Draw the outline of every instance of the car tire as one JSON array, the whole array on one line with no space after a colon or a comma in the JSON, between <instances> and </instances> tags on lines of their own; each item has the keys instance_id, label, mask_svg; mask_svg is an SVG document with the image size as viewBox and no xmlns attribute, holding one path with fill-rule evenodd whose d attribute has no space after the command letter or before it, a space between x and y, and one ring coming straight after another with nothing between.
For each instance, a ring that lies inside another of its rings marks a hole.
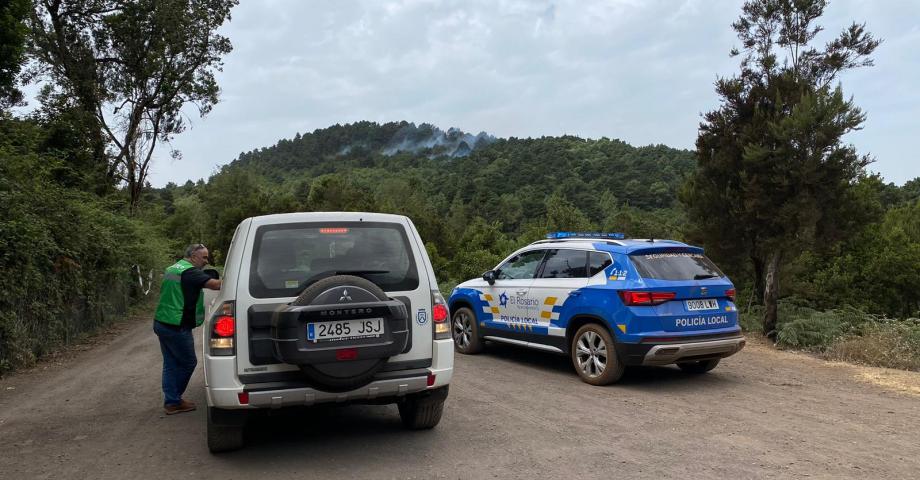
<instances>
[{"instance_id":1,"label":"car tire","mask_svg":"<svg viewBox=\"0 0 920 480\"><path fill-rule=\"evenodd\" d=\"M479 335L476 317L472 310L466 307L460 307L453 313L451 323L451 330L456 351L463 354L475 354L482 351L484 346L484 342Z\"/></svg>"},{"instance_id":2,"label":"car tire","mask_svg":"<svg viewBox=\"0 0 920 480\"><path fill-rule=\"evenodd\" d=\"M223 425L215 423L213 418L214 416L213 407L208 407L207 422L207 442L210 453L217 453L231 451L239 449L244 445L244 425Z\"/></svg>"},{"instance_id":3,"label":"car tire","mask_svg":"<svg viewBox=\"0 0 920 480\"><path fill-rule=\"evenodd\" d=\"M411 395L397 404L400 416L403 424L406 428L415 430L430 429L438 425L441 419L443 412L444 403L446 399L449 387L445 386L434 390Z\"/></svg>"},{"instance_id":4,"label":"car tire","mask_svg":"<svg viewBox=\"0 0 920 480\"><path fill-rule=\"evenodd\" d=\"M719 363L721 359L709 359L711 360L706 360L678 363L677 366L686 373L700 374L708 372L715 368Z\"/></svg>"},{"instance_id":5,"label":"car tire","mask_svg":"<svg viewBox=\"0 0 920 480\"><path fill-rule=\"evenodd\" d=\"M585 325L578 329L573 337L570 356L576 372L583 381L592 385L601 386L610 384L619 380L625 371L625 367L618 357L615 344L609 331L602 325L592 323Z\"/></svg>"}]
</instances>

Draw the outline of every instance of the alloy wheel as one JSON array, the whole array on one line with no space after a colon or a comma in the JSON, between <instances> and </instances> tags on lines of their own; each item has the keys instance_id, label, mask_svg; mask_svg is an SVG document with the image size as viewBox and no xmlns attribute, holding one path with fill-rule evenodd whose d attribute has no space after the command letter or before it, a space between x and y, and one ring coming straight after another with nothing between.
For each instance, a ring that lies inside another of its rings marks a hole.
<instances>
[{"instance_id":1,"label":"alloy wheel","mask_svg":"<svg viewBox=\"0 0 920 480\"><path fill-rule=\"evenodd\" d=\"M465 312L461 311L455 315L453 323L453 337L456 344L461 348L467 348L470 344L472 336L472 328L470 316Z\"/></svg>"},{"instance_id":2,"label":"alloy wheel","mask_svg":"<svg viewBox=\"0 0 920 480\"><path fill-rule=\"evenodd\" d=\"M591 378L598 377L603 374L607 367L608 355L607 346L602 337L593 331L585 331L579 338L576 344L576 358L578 366L585 375Z\"/></svg>"}]
</instances>

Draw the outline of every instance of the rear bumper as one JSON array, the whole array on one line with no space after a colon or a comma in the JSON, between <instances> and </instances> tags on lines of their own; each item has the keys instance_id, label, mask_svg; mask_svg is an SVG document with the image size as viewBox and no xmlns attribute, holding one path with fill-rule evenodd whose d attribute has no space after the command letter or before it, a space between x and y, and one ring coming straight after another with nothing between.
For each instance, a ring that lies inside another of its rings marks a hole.
<instances>
[{"instance_id":1,"label":"rear bumper","mask_svg":"<svg viewBox=\"0 0 920 480\"><path fill-rule=\"evenodd\" d=\"M426 376L375 381L363 387L347 392L326 392L307 387L276 390L263 390L249 392L249 406L255 408L277 408L295 406L308 406L325 403L340 403L366 401L370 402L397 399L408 394L420 392L427 389L427 374Z\"/></svg>"},{"instance_id":2,"label":"rear bumper","mask_svg":"<svg viewBox=\"0 0 920 480\"><path fill-rule=\"evenodd\" d=\"M621 344L616 346L622 350L621 359L628 365L664 365L688 361L693 361L728 357L740 351L746 345L746 339L742 336L691 342L680 342L656 344Z\"/></svg>"},{"instance_id":3,"label":"rear bumper","mask_svg":"<svg viewBox=\"0 0 920 480\"><path fill-rule=\"evenodd\" d=\"M312 388L301 382L270 379L256 383L242 382L236 371L235 357L213 357L205 354L205 387L208 405L222 409L258 409L294 406L306 406L325 403L391 403L406 395L447 386L451 381L453 370L453 340L434 340L431 360L428 367L382 372L368 385L346 392L328 392ZM239 393L248 392L248 404L239 404ZM434 377L432 385L428 385L430 375Z\"/></svg>"}]
</instances>

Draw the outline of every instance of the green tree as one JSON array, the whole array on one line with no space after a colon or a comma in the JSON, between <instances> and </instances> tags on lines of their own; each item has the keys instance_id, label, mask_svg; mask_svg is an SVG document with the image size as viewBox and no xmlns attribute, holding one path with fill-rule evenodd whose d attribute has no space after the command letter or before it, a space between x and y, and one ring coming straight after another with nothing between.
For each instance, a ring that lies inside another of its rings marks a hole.
<instances>
[{"instance_id":1,"label":"green tree","mask_svg":"<svg viewBox=\"0 0 920 480\"><path fill-rule=\"evenodd\" d=\"M0 112L13 105L20 103L22 99L22 93L17 89L18 76L24 60L26 35L27 31L25 23L29 10L29 0L0 0Z\"/></svg>"},{"instance_id":2,"label":"green tree","mask_svg":"<svg viewBox=\"0 0 920 480\"><path fill-rule=\"evenodd\" d=\"M692 225L698 226L692 234L719 256L750 258L757 290L763 294L764 309L763 332L774 338L781 264L804 249L839 242L862 218L852 186L863 174L869 158L858 156L853 146L843 144L840 137L860 127L865 116L850 100L844 99L840 86L831 86L841 71L873 64L869 57L879 44L862 26L854 23L821 49L810 44L822 29L816 22L826 7L826 0L751 0L744 3L742 15L733 25L742 43L741 50L734 49L731 55L742 55L740 74L717 80L716 91L721 100L721 107L705 114L697 141L697 168L681 191Z\"/></svg>"},{"instance_id":3,"label":"green tree","mask_svg":"<svg viewBox=\"0 0 920 480\"><path fill-rule=\"evenodd\" d=\"M36 3L30 22L34 56L58 90L48 91L47 97L68 98L96 123L95 155L98 162L106 165L106 177L113 182L122 182L126 185L132 208L136 207L145 184L152 157L159 143L167 143L186 128L180 110L189 103L196 106L201 116L206 115L218 100L218 87L213 73L222 66L222 59L232 48L229 39L215 32L229 17L236 0L55 0ZM172 155L176 159L180 154L173 150Z\"/></svg>"}]
</instances>

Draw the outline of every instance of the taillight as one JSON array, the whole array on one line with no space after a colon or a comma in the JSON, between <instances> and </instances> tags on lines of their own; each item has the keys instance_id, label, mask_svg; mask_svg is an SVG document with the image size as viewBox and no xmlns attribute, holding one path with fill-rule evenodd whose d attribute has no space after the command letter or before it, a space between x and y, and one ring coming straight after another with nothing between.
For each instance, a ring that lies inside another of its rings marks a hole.
<instances>
[{"instance_id":1,"label":"taillight","mask_svg":"<svg viewBox=\"0 0 920 480\"><path fill-rule=\"evenodd\" d=\"M638 291L627 291L623 290L618 292L621 298L626 306L642 306L657 305L672 300L676 297L676 292Z\"/></svg>"},{"instance_id":2,"label":"taillight","mask_svg":"<svg viewBox=\"0 0 920 480\"><path fill-rule=\"evenodd\" d=\"M446 306L442 304L435 304L433 307L433 319L435 323L442 323L447 320L448 315L448 311Z\"/></svg>"},{"instance_id":3,"label":"taillight","mask_svg":"<svg viewBox=\"0 0 920 480\"><path fill-rule=\"evenodd\" d=\"M734 288L730 288L732 289L727 289L725 292L725 296L729 298L730 300L734 302L735 301L736 291Z\"/></svg>"},{"instance_id":4,"label":"taillight","mask_svg":"<svg viewBox=\"0 0 920 480\"><path fill-rule=\"evenodd\" d=\"M216 319L214 326L214 332L217 336L222 337L232 337L235 333L235 321L234 317L230 316L221 316Z\"/></svg>"},{"instance_id":5,"label":"taillight","mask_svg":"<svg viewBox=\"0 0 920 480\"><path fill-rule=\"evenodd\" d=\"M213 356L231 356L235 354L235 305L233 301L226 301L221 304L214 314L212 318L210 334L210 354Z\"/></svg>"},{"instance_id":6,"label":"taillight","mask_svg":"<svg viewBox=\"0 0 920 480\"><path fill-rule=\"evenodd\" d=\"M449 320L449 311L443 297L438 290L434 289L431 291L433 330L434 339L447 339L451 338Z\"/></svg>"}]
</instances>

